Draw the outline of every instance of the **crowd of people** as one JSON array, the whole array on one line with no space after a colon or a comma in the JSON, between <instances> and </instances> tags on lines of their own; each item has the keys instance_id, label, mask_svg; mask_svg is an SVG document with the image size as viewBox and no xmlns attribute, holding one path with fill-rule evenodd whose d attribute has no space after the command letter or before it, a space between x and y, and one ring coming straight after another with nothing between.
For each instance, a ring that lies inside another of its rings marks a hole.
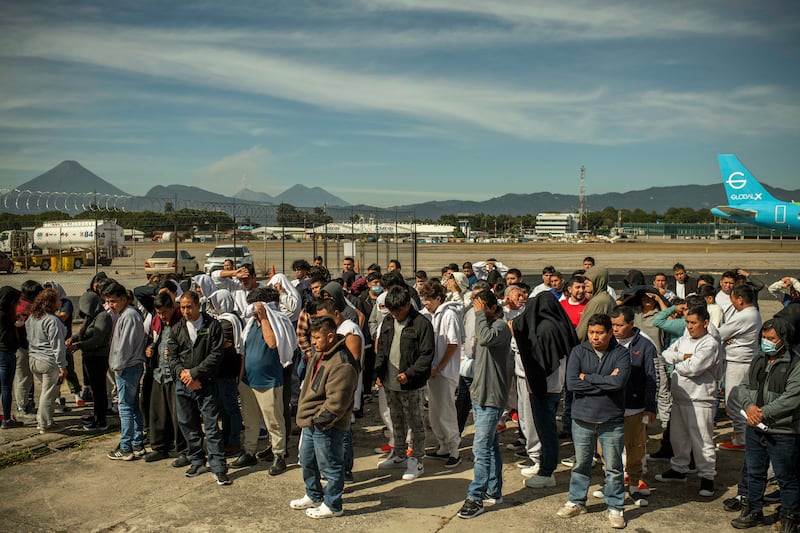
<instances>
[{"instance_id":1,"label":"crowd of people","mask_svg":"<svg viewBox=\"0 0 800 533\"><path fill-rule=\"evenodd\" d=\"M314 519L342 516L344 485L353 481L354 422L376 397L387 443L376 449L378 470L399 470L404 481L419 479L431 460L450 470L462 464L462 437L472 412L474 473L458 517L474 518L503 500L503 457L499 436L511 419L518 421L518 438L507 445L514 452L524 484L534 490L555 487L558 462L572 468L566 502L556 513L566 519L585 513L593 465L600 462L605 470L604 485L591 496L605 499L610 527L625 528L625 499L646 507L652 491L645 480L643 462L669 461L669 467L653 477L660 483L685 483L689 474L698 474L700 498L715 495L716 451L744 452L737 496L724 501L725 509L740 514L730 522L738 529L765 524L763 505L780 501L781 531L797 531L800 523L800 281L786 277L768 287L784 308L763 324L757 297L764 285L742 269L724 272L718 282L707 273L693 279L679 262L669 277L660 271L649 279L639 270L629 270L619 293L609 285L609 271L589 257L567 275L548 265L533 285L519 271L494 259L445 265L436 277L421 270L406 278L397 259L358 274L353 258L344 258L341 273L332 275L319 257L292 263L293 279L279 273L260 283L251 263L236 269L230 261L220 270L186 279L156 275L146 285L129 289L100 272L74 306L58 283L26 281L20 288L0 287L0 371L4 429L19 427L30 417L42 433L59 430L53 412L68 409L60 387L65 379L77 405L93 402L92 413L82 419L87 432L108 431L108 416L119 416L121 438L107 455L110 460L155 462L169 459L190 478L211 471L218 485L231 485L228 468L248 468L266 459L271 477L287 471L287 457L296 452L305 485L304 495L288 504ZM723 405L733 427L732 440L715 444L712 435ZM647 426L661 423L661 449L647 455ZM559 438L572 441L575 456L559 458ZM81 350L84 388L75 371L74 352ZM780 491L764 494L769 478L776 478ZM426 448L428 425L433 432L432 447ZM79 330L72 330L73 315L82 320ZM259 450L259 437L268 437L269 445Z\"/></svg>"}]
</instances>

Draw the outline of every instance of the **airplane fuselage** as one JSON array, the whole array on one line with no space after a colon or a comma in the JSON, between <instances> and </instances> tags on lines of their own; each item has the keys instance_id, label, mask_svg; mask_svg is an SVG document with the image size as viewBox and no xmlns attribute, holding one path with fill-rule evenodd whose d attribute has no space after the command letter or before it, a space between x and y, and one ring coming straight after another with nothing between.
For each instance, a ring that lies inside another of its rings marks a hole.
<instances>
[{"instance_id":1,"label":"airplane fuselage","mask_svg":"<svg viewBox=\"0 0 800 533\"><path fill-rule=\"evenodd\" d=\"M800 208L797 204L780 202L773 204L747 203L737 203L733 211L748 211L748 217L732 212L726 213L721 210L729 206L723 206L712 209L713 214L736 222L753 224L784 232L800 234Z\"/></svg>"}]
</instances>

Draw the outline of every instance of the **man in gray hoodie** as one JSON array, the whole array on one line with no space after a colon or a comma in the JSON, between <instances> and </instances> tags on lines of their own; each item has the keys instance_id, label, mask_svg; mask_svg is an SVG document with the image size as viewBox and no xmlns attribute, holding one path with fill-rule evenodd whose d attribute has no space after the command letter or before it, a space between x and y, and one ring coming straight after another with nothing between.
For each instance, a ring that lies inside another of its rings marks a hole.
<instances>
[{"instance_id":1,"label":"man in gray hoodie","mask_svg":"<svg viewBox=\"0 0 800 533\"><path fill-rule=\"evenodd\" d=\"M132 303L125 287L115 282L109 284L104 288L103 295L111 313L118 315L113 330L109 356L109 369L114 373L119 399L119 413L121 424L121 435L119 445L107 454L110 459L129 461L145 454L143 428L143 419L138 400L138 386L144 370L146 337L141 316Z\"/></svg>"}]
</instances>

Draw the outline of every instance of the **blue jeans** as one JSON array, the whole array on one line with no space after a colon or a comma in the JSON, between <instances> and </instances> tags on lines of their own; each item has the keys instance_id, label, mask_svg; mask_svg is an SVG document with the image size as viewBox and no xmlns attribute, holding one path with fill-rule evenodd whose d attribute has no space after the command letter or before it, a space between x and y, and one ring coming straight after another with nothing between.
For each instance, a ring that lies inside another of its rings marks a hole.
<instances>
[{"instance_id":1,"label":"blue jeans","mask_svg":"<svg viewBox=\"0 0 800 533\"><path fill-rule=\"evenodd\" d=\"M115 381L117 386L119 401L119 412L121 427L121 433L119 447L123 452L130 452L135 447L142 447L144 442L143 427L143 418L138 399L139 382L143 373L143 364L137 364L126 368L120 373L115 372Z\"/></svg>"},{"instance_id":2,"label":"blue jeans","mask_svg":"<svg viewBox=\"0 0 800 533\"><path fill-rule=\"evenodd\" d=\"M597 424L572 419L572 438L575 450L576 460L571 475L569 490L569 501L578 504L585 505L591 480L592 461L599 439L605 464L606 474L604 493L607 508L622 511L624 507L624 478L622 460L622 452L624 445L624 437L623 422L609 422Z\"/></svg>"},{"instance_id":3,"label":"blue jeans","mask_svg":"<svg viewBox=\"0 0 800 533\"><path fill-rule=\"evenodd\" d=\"M215 395L212 390L213 386L205 385L198 391L194 391L185 386L181 381L176 381L176 408L179 427L187 442L187 458L192 465L204 466L206 459L206 453L203 447L204 438L208 452L208 459L212 472L217 473L226 472L227 468L223 448L222 433L218 426L219 412ZM201 430L201 416L203 428Z\"/></svg>"},{"instance_id":4,"label":"blue jeans","mask_svg":"<svg viewBox=\"0 0 800 533\"><path fill-rule=\"evenodd\" d=\"M753 512L761 511L763 507L763 498L765 489L768 464L771 461L779 485L781 498L781 510L783 515L800 512L800 483L798 472L800 465L800 435L779 435L763 433L748 425L745 430L746 446L745 460L747 467L747 495Z\"/></svg>"},{"instance_id":5,"label":"blue jeans","mask_svg":"<svg viewBox=\"0 0 800 533\"><path fill-rule=\"evenodd\" d=\"M238 380L236 377L224 378L215 378L215 391L217 404L219 409L222 426L222 431L223 443L226 445L239 445L241 441L241 433L243 425L241 411L238 402Z\"/></svg>"},{"instance_id":6,"label":"blue jeans","mask_svg":"<svg viewBox=\"0 0 800 533\"><path fill-rule=\"evenodd\" d=\"M306 495L315 502L323 501L328 508L336 512L342 511L342 498L344 487L344 445L345 431L334 428L324 431L312 427L302 429L301 443L299 451L299 460L306 489ZM326 477L327 483L324 489L322 488L320 474Z\"/></svg>"},{"instance_id":7,"label":"blue jeans","mask_svg":"<svg viewBox=\"0 0 800 533\"><path fill-rule=\"evenodd\" d=\"M344 455L344 471L347 473L351 473L354 466L353 433L351 427L349 430L345 432L343 441Z\"/></svg>"},{"instance_id":8,"label":"blue jeans","mask_svg":"<svg viewBox=\"0 0 800 533\"><path fill-rule=\"evenodd\" d=\"M2 403L3 420L11 420L12 389L14 378L16 371L16 352L10 352L0 351L0 396Z\"/></svg>"},{"instance_id":9,"label":"blue jeans","mask_svg":"<svg viewBox=\"0 0 800 533\"><path fill-rule=\"evenodd\" d=\"M535 427L541 443L540 465L539 476L550 477L557 467L559 447L556 413L560 400L560 393L547 393L544 400L540 400L533 394L529 394L532 408Z\"/></svg>"},{"instance_id":10,"label":"blue jeans","mask_svg":"<svg viewBox=\"0 0 800 533\"><path fill-rule=\"evenodd\" d=\"M497 429L497 425L503 413L503 407L480 406L474 402L472 406L475 432L473 442L474 468L474 479L469 485L467 497L472 500L483 501L484 495L488 494L493 497L498 497L502 495L502 475L503 461Z\"/></svg>"}]
</instances>

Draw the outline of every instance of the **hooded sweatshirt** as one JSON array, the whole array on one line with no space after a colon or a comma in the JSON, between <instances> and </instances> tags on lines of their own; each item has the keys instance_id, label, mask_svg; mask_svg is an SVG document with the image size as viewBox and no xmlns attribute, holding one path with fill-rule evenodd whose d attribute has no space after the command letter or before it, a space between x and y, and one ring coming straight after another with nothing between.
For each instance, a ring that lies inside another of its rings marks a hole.
<instances>
[{"instance_id":1,"label":"hooded sweatshirt","mask_svg":"<svg viewBox=\"0 0 800 533\"><path fill-rule=\"evenodd\" d=\"M30 316L26 319L25 325L29 346L29 357L55 367L67 368L65 340L66 336L66 328L59 318L50 313L45 313L41 318Z\"/></svg>"},{"instance_id":2,"label":"hooded sweatshirt","mask_svg":"<svg viewBox=\"0 0 800 533\"><path fill-rule=\"evenodd\" d=\"M129 305L120 314L114 325L109 357L109 368L117 374L121 374L126 368L146 362L144 352L147 339L144 329L142 317L134 307Z\"/></svg>"},{"instance_id":3,"label":"hooded sweatshirt","mask_svg":"<svg viewBox=\"0 0 800 533\"><path fill-rule=\"evenodd\" d=\"M337 309L343 316L346 319L352 320L354 323L359 324L359 319L358 314L354 306L345 299L342 286L335 282L330 282L323 287L322 291L328 294L333 299Z\"/></svg>"},{"instance_id":4,"label":"hooded sweatshirt","mask_svg":"<svg viewBox=\"0 0 800 533\"><path fill-rule=\"evenodd\" d=\"M607 291L608 283L608 270L604 267L595 266L587 271L585 275L586 279L592 282L593 286L593 293L592 297L586 306L576 329L576 331L579 341L583 342L588 339L588 321L594 314L608 314L616 307L616 303Z\"/></svg>"},{"instance_id":5,"label":"hooded sweatshirt","mask_svg":"<svg viewBox=\"0 0 800 533\"><path fill-rule=\"evenodd\" d=\"M79 316L84 319L84 324L78 333L72 336L72 344L81 350L83 357L98 357L109 358L111 336L113 327L111 318L105 310L99 296L95 292L87 291L79 299Z\"/></svg>"},{"instance_id":6,"label":"hooded sweatshirt","mask_svg":"<svg viewBox=\"0 0 800 533\"><path fill-rule=\"evenodd\" d=\"M5 286L0 289L0 351L15 353L19 346L19 341L15 324L16 318L16 307L21 295L20 291L10 286Z\"/></svg>"},{"instance_id":7,"label":"hooded sweatshirt","mask_svg":"<svg viewBox=\"0 0 800 533\"><path fill-rule=\"evenodd\" d=\"M57 314L57 315L65 313L67 314L66 320L61 320L65 325L68 337L71 337L72 333L72 327L74 311L74 306L71 300L68 299L66 292L62 286L57 282L53 280L48 280L43 283L43 287L47 288L51 288L57 292L61 301L61 307Z\"/></svg>"},{"instance_id":8,"label":"hooded sweatshirt","mask_svg":"<svg viewBox=\"0 0 800 533\"><path fill-rule=\"evenodd\" d=\"M457 384L459 375L460 357L461 348L464 342L464 329L462 319L463 308L460 302L448 301L440 304L431 318L434 331L435 347L435 355L432 365L433 369L438 366L442 360L448 345L453 344L457 345L456 350L439 375Z\"/></svg>"},{"instance_id":9,"label":"hooded sweatshirt","mask_svg":"<svg viewBox=\"0 0 800 533\"><path fill-rule=\"evenodd\" d=\"M561 305L550 292L543 292L527 303L524 313L513 320L512 326L521 361L531 392L541 399L546 398L546 393L556 389L548 384L548 377L553 375L556 371L565 370L561 362L578 343L578 339L566 313ZM561 374L559 383L563 385L564 378Z\"/></svg>"}]
</instances>

